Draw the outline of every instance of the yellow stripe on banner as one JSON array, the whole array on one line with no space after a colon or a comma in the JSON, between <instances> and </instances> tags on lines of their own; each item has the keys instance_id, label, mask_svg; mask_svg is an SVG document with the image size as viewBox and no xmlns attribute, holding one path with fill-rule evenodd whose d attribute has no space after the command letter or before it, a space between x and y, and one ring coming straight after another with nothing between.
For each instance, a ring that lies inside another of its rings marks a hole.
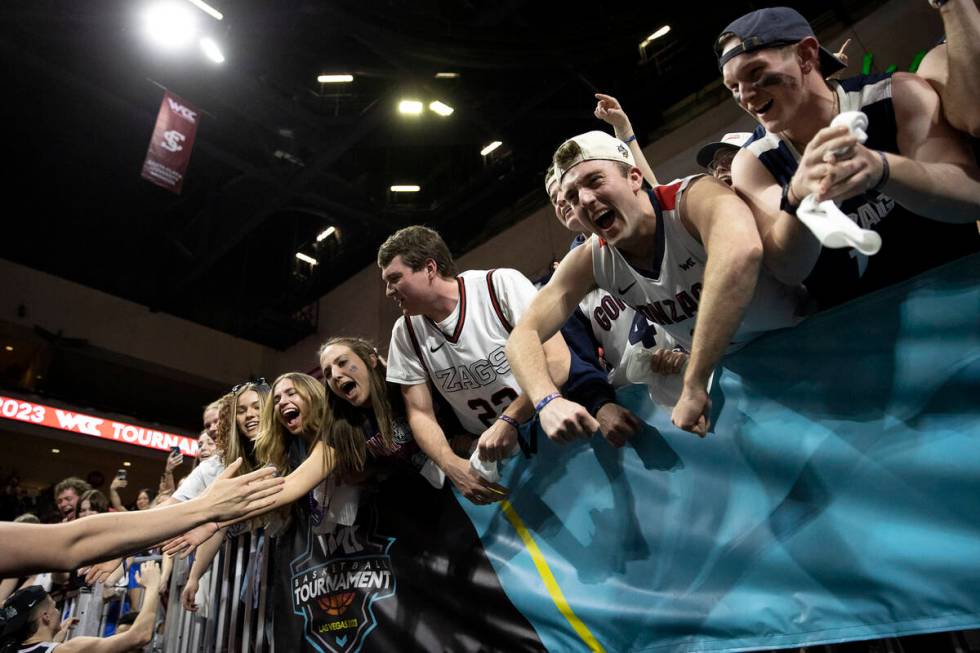
<instances>
[{"instance_id":1,"label":"yellow stripe on banner","mask_svg":"<svg viewBox=\"0 0 980 653\"><path fill-rule=\"evenodd\" d=\"M502 511L515 529L531 557L542 580L555 605L590 651L605 653L605 650L585 624L573 611L551 571L544 556L524 523L508 500L504 500L500 504Z\"/></svg>"}]
</instances>

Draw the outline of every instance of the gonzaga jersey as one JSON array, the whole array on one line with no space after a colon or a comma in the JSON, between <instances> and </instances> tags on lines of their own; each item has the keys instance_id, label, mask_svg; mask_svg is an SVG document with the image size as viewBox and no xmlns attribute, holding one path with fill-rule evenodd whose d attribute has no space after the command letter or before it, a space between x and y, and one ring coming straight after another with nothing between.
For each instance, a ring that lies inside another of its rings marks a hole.
<instances>
[{"instance_id":1,"label":"gonzaga jersey","mask_svg":"<svg viewBox=\"0 0 980 653\"><path fill-rule=\"evenodd\" d=\"M468 271L458 275L459 302L455 311L439 324L424 316L401 316L393 326L386 380L403 385L415 385L429 381L448 402L464 428L477 436L487 429L521 391L513 375L505 353L505 345L510 332L536 294L534 286L518 270L499 269L487 271Z\"/></svg>"},{"instance_id":2,"label":"gonzaga jersey","mask_svg":"<svg viewBox=\"0 0 980 653\"><path fill-rule=\"evenodd\" d=\"M679 209L683 194L691 182L701 175L695 175L657 187L647 192L656 214L657 224L654 258L645 269L634 268L617 249L595 236L591 239L594 278L598 286L613 294L664 331L686 350L690 352L703 282L704 268L708 257L703 247L682 224ZM778 283L763 272L757 283L755 294L730 344L729 351L768 331L795 325L799 320L796 309L800 299L800 291Z\"/></svg>"},{"instance_id":3,"label":"gonzaga jersey","mask_svg":"<svg viewBox=\"0 0 980 653\"><path fill-rule=\"evenodd\" d=\"M947 224L914 214L883 193L869 191L840 203L840 209L862 228L878 232L882 239L882 248L876 255L869 257L850 249L823 248L816 264L804 284L820 308L826 308L871 291L897 282L943 263L980 250L980 237L975 224ZM864 144L867 148L898 154L896 118L892 98L892 75L886 74L854 77L834 83L841 111L863 111L868 117L867 140ZM798 167L799 154L791 144L759 125L743 148L758 158L780 186L787 184Z\"/></svg>"}]
</instances>

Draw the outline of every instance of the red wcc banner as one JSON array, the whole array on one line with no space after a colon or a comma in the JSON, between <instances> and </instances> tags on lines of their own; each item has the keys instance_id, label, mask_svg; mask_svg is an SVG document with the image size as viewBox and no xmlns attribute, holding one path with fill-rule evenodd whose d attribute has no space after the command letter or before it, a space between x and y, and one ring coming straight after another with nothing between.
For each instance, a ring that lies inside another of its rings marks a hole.
<instances>
[{"instance_id":1,"label":"red wcc banner","mask_svg":"<svg viewBox=\"0 0 980 653\"><path fill-rule=\"evenodd\" d=\"M159 186L177 194L181 192L183 179L189 162L199 120L200 112L180 97L166 90L163 99L140 176Z\"/></svg>"},{"instance_id":2,"label":"red wcc banner","mask_svg":"<svg viewBox=\"0 0 980 653\"><path fill-rule=\"evenodd\" d=\"M31 423L73 433L100 438L163 451L167 451L173 446L179 447L182 454L196 457L198 446L196 438L185 435L169 433L105 418L88 415L69 410L7 397L0 396L0 418L16 421Z\"/></svg>"}]
</instances>

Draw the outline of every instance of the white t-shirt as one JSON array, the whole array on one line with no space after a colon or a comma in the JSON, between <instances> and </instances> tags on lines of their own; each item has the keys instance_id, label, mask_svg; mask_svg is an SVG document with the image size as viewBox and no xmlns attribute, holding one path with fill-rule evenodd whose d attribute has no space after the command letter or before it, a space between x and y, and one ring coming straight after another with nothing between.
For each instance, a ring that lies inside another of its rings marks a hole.
<instances>
[{"instance_id":1,"label":"white t-shirt","mask_svg":"<svg viewBox=\"0 0 980 653\"><path fill-rule=\"evenodd\" d=\"M513 325L517 323L536 294L535 288L525 276L512 268L485 271L476 270L464 272L457 277L460 300L452 314L438 324L423 316L401 316L393 327L388 357L387 381L403 385L416 385L430 381L448 402L464 428L476 436L484 432L521 392L505 353L505 345Z\"/></svg>"},{"instance_id":2,"label":"white t-shirt","mask_svg":"<svg viewBox=\"0 0 980 653\"><path fill-rule=\"evenodd\" d=\"M219 454L214 454L195 467L187 477L182 480L179 486L172 496L176 501L185 501L193 499L203 493L224 470L224 465Z\"/></svg>"}]
</instances>

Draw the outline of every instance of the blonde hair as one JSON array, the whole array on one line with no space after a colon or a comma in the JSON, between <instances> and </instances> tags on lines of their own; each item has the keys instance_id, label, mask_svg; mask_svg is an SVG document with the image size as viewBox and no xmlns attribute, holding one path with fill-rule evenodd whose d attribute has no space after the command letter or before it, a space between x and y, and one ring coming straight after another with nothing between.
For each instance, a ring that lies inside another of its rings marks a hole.
<instances>
[{"instance_id":1,"label":"blonde hair","mask_svg":"<svg viewBox=\"0 0 980 653\"><path fill-rule=\"evenodd\" d=\"M258 465L271 464L284 474L287 467L286 452L286 444L290 435L285 427L278 418L274 400L268 400L263 406L260 416L260 431L255 443L255 457ZM304 433L314 438L318 436L323 422L326 403L324 386L316 379L306 374L295 372L291 372L279 376L271 385L272 393L280 382L289 379L306 406L302 419Z\"/></svg>"},{"instance_id":2,"label":"blonde hair","mask_svg":"<svg viewBox=\"0 0 980 653\"><path fill-rule=\"evenodd\" d=\"M358 408L330 391L326 391L326 408L321 434L327 463L333 462L338 470L343 473L362 471L365 467L367 452L366 441L369 436L363 430L363 416ZM364 339L355 337L333 337L322 345L318 352L318 359L329 346L342 345L347 347L364 362L369 376L369 388L371 392L371 405L385 449L394 448L393 429L393 413L388 397L388 391L385 379L386 366L373 344ZM371 367L372 356L377 363Z\"/></svg>"},{"instance_id":3,"label":"blonde hair","mask_svg":"<svg viewBox=\"0 0 980 653\"><path fill-rule=\"evenodd\" d=\"M243 385L229 395L229 400L221 407L220 426L226 428L219 430L218 436L221 442L215 442L222 453L222 460L226 466L238 458L242 457L242 464L236 472L236 476L243 475L255 470L254 460L248 454L248 450L242 442L242 438L248 438L243 434L239 433L238 424L236 416L239 398L248 391L255 391L259 397L260 407L260 414L269 399L270 389L268 385L249 382Z\"/></svg>"}]
</instances>

